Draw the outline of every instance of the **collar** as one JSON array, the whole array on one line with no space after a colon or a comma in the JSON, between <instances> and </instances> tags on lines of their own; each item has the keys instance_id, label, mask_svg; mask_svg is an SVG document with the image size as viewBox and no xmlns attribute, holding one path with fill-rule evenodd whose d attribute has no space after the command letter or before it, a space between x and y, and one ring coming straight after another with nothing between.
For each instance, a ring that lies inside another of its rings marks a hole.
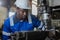
<instances>
[{"instance_id":1,"label":"collar","mask_svg":"<svg viewBox=\"0 0 60 40\"><path fill-rule=\"evenodd\" d=\"M26 21L28 21L28 18L24 19L26 20L21 20L16 17L16 12L15 15L13 17L14 23Z\"/></svg>"}]
</instances>

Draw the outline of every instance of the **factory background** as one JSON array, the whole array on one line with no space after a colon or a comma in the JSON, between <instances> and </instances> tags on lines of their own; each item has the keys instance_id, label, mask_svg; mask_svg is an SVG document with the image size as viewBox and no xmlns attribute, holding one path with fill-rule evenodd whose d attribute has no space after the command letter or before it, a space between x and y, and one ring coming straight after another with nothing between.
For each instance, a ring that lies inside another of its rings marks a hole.
<instances>
[{"instance_id":1,"label":"factory background","mask_svg":"<svg viewBox=\"0 0 60 40\"><path fill-rule=\"evenodd\" d=\"M14 2L17 0L0 0L0 35L2 35L1 33L2 33L3 24L5 19L8 17L9 17L14 14L14 13L16 10L15 5L14 7ZM60 33L60 0L47 0L49 11L49 12L51 19L50 21L51 25L50 23L51 26L57 28L55 29L59 30ZM41 11L41 7L43 7L39 4L41 4L40 1L41 0L30 0L29 3L32 9L31 8L31 13L37 17L37 19L38 17L40 21L42 19L42 15L41 17L42 14ZM9 13L12 12L12 14ZM1 40L1 36L0 37ZM45 2L45 1L44 0L44 2Z\"/></svg>"}]
</instances>

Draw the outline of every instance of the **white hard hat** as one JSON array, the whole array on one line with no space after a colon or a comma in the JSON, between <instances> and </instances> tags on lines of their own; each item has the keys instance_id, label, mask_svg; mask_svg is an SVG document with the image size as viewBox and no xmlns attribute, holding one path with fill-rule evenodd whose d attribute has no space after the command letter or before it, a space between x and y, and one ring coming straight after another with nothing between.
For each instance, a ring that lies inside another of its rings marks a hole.
<instances>
[{"instance_id":1,"label":"white hard hat","mask_svg":"<svg viewBox=\"0 0 60 40\"><path fill-rule=\"evenodd\" d=\"M31 9L28 2L30 1L28 0L16 0L16 2L14 4L18 7L24 9Z\"/></svg>"}]
</instances>

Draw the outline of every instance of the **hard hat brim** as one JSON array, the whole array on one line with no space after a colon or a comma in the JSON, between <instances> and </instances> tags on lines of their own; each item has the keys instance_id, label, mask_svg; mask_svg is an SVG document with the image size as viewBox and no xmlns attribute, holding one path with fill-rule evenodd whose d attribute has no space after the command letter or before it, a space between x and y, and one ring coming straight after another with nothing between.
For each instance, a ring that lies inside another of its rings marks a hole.
<instances>
[{"instance_id":1,"label":"hard hat brim","mask_svg":"<svg viewBox=\"0 0 60 40\"><path fill-rule=\"evenodd\" d=\"M31 7L22 7L14 3L15 6L19 8L26 9L31 9Z\"/></svg>"}]
</instances>

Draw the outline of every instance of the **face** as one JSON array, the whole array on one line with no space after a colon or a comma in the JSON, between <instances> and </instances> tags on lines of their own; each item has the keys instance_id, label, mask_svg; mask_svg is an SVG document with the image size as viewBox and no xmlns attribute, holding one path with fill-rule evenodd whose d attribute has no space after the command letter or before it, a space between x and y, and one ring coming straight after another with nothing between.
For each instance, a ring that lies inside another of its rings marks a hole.
<instances>
[{"instance_id":1,"label":"face","mask_svg":"<svg viewBox=\"0 0 60 40\"><path fill-rule=\"evenodd\" d=\"M17 8L16 12L17 10L17 17L20 19L25 19L27 15L28 11L27 9L23 9Z\"/></svg>"}]
</instances>

